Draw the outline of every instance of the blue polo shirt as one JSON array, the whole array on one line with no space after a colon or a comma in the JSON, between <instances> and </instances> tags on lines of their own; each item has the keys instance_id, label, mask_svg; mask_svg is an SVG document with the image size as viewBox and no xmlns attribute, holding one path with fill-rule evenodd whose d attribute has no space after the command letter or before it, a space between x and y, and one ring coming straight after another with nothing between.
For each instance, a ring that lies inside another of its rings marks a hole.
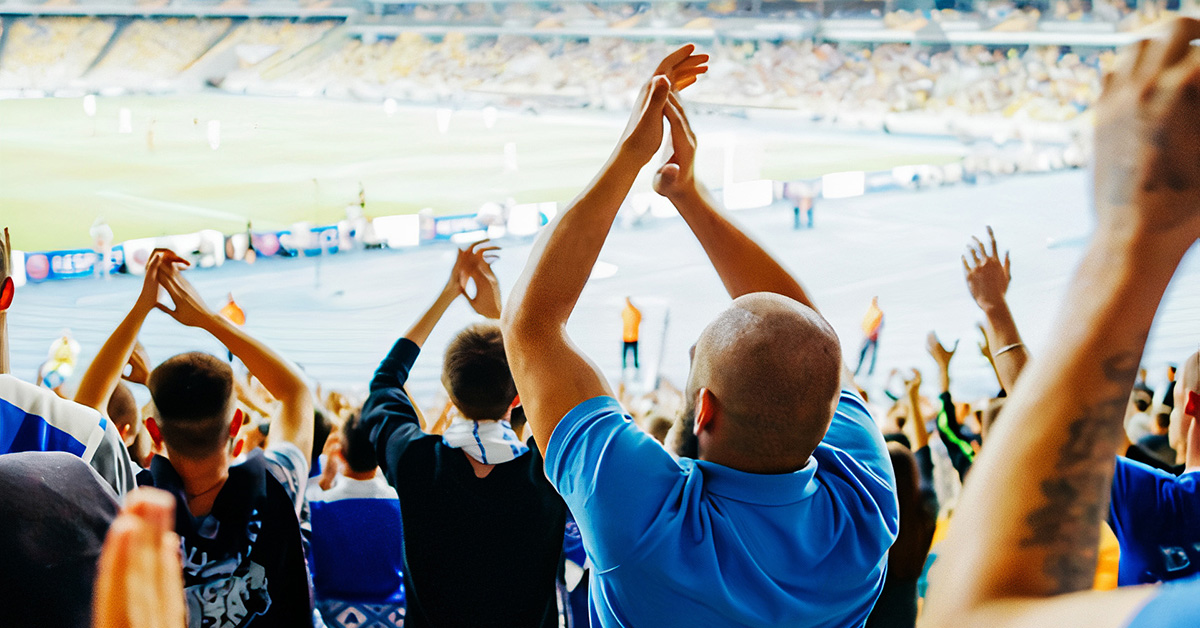
<instances>
[{"instance_id":1,"label":"blue polo shirt","mask_svg":"<svg viewBox=\"0 0 1200 628\"><path fill-rule=\"evenodd\" d=\"M1135 615L1126 628L1194 628L1200 615L1200 579L1189 580L1163 585L1150 601Z\"/></svg>"},{"instance_id":2,"label":"blue polo shirt","mask_svg":"<svg viewBox=\"0 0 1200 628\"><path fill-rule=\"evenodd\" d=\"M1121 551L1117 581L1121 586L1161 582L1191 577L1200 574L1200 472L1183 473L1179 477L1118 456L1111 489L1110 524L1119 542Z\"/></svg>"},{"instance_id":3,"label":"blue polo shirt","mask_svg":"<svg viewBox=\"0 0 1200 628\"><path fill-rule=\"evenodd\" d=\"M747 473L706 461L674 458L634 424L612 397L597 397L581 403L559 422L546 450L546 472L577 518L585 549L593 565L590 603L593 627L829 627L862 626L883 587L887 552L899 530L894 478L884 441L861 399L851 392L843 392L827 435L803 469L789 474L768 475Z\"/></svg>"}]
</instances>

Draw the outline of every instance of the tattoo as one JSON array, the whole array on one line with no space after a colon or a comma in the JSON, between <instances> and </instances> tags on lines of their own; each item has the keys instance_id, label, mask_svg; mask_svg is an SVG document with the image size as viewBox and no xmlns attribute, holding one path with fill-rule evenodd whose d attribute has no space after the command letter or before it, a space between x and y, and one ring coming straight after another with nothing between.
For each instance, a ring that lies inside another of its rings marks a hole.
<instances>
[{"instance_id":1,"label":"tattoo","mask_svg":"<svg viewBox=\"0 0 1200 628\"><path fill-rule=\"evenodd\" d=\"M1084 406L1068 426L1068 438L1059 451L1055 477L1042 481L1040 488L1046 503L1027 515L1028 535L1020 541L1020 547L1045 548L1043 574L1054 583L1053 595L1088 589L1092 586L1098 554L1099 527L1107 507L1114 455L1123 430L1122 419L1128 395L1128 388L1136 372L1140 355L1132 352L1125 352L1106 359L1102 364L1103 380L1097 388L1111 391L1109 395Z\"/></svg>"}]
</instances>

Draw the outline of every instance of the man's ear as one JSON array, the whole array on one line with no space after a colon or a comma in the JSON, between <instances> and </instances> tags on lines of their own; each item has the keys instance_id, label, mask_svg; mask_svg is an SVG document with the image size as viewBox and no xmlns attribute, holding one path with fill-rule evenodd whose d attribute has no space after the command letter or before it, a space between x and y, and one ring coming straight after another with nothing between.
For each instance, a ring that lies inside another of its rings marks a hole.
<instances>
[{"instance_id":1,"label":"man's ear","mask_svg":"<svg viewBox=\"0 0 1200 628\"><path fill-rule=\"evenodd\" d=\"M162 448L163 441L159 425L154 417L146 417L145 424L146 428L156 448Z\"/></svg>"},{"instance_id":2,"label":"man's ear","mask_svg":"<svg viewBox=\"0 0 1200 628\"><path fill-rule=\"evenodd\" d=\"M231 438L236 438L243 424L244 416L243 412L240 408L235 411L233 419L231 422L229 437Z\"/></svg>"},{"instance_id":3,"label":"man's ear","mask_svg":"<svg viewBox=\"0 0 1200 628\"><path fill-rule=\"evenodd\" d=\"M709 430L716 427L717 404L716 399L709 389L705 388L701 388L697 394L696 406L693 430L694 435L699 435L702 431Z\"/></svg>"}]
</instances>

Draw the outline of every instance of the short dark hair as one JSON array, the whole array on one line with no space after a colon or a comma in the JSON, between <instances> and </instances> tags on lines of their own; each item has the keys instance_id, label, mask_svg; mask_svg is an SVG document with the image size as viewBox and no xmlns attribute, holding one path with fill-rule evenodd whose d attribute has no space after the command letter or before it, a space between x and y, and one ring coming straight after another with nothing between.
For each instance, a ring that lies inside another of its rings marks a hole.
<instances>
[{"instance_id":1,"label":"short dark hair","mask_svg":"<svg viewBox=\"0 0 1200 628\"><path fill-rule=\"evenodd\" d=\"M131 426L136 426L139 417L137 404L133 394L124 383L118 382L111 395L106 408L108 418L112 420L116 427L121 431Z\"/></svg>"},{"instance_id":2,"label":"short dark hair","mask_svg":"<svg viewBox=\"0 0 1200 628\"><path fill-rule=\"evenodd\" d=\"M377 460L370 436L371 429L369 424L364 423L359 412L355 410L346 420L341 428L342 444L342 455L353 472L360 473L370 472L377 467Z\"/></svg>"},{"instance_id":3,"label":"short dark hair","mask_svg":"<svg viewBox=\"0 0 1200 628\"><path fill-rule=\"evenodd\" d=\"M227 363L211 355L200 352L191 352L174 356L161 364L151 373L147 384L157 411L162 436L166 444L174 453L191 458L201 458L211 455L228 442L229 411L233 402L233 371Z\"/></svg>"},{"instance_id":4,"label":"short dark hair","mask_svg":"<svg viewBox=\"0 0 1200 628\"><path fill-rule=\"evenodd\" d=\"M480 323L463 329L450 343L445 352L443 367L443 377L451 399L464 417L474 420L495 420L502 419L517 396L517 392L506 357L500 327L490 323Z\"/></svg>"},{"instance_id":5,"label":"short dark hair","mask_svg":"<svg viewBox=\"0 0 1200 628\"><path fill-rule=\"evenodd\" d=\"M310 454L310 460L317 460L333 430L336 426L320 408L314 406L314 436L312 448Z\"/></svg>"}]
</instances>

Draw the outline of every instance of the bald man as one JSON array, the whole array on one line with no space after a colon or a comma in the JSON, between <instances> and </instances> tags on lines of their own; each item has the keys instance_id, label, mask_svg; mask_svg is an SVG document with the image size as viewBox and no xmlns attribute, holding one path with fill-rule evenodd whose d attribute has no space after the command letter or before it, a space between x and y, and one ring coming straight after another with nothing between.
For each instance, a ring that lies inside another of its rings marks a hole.
<instances>
[{"instance_id":1,"label":"bald man","mask_svg":"<svg viewBox=\"0 0 1200 628\"><path fill-rule=\"evenodd\" d=\"M1118 457L1113 477L1109 522L1121 546L1118 581L1121 586L1179 580L1200 574L1200 531L1195 522L1200 521L1200 430L1194 428L1200 408L1200 352L1196 352L1184 363L1174 392L1175 402L1169 429L1169 440L1183 462L1183 473L1178 476L1123 457Z\"/></svg>"},{"instance_id":2,"label":"bald man","mask_svg":"<svg viewBox=\"0 0 1200 628\"><path fill-rule=\"evenodd\" d=\"M895 485L885 444L843 365L839 339L796 280L722 213L692 173L695 141L676 94L703 71L705 58L687 45L666 58L642 92L622 140L593 183L542 233L502 315L507 356L535 439L545 455L546 472L575 515L593 570L589 602L592 626L791 627L861 627L883 587L887 550L899 531ZM673 202L703 245L734 302L705 329L694 346L687 392L685 457L675 458L634 424L615 399L602 373L571 342L564 329L630 185L662 143L664 116L670 125L674 155L658 172L654 187Z\"/></svg>"}]
</instances>

